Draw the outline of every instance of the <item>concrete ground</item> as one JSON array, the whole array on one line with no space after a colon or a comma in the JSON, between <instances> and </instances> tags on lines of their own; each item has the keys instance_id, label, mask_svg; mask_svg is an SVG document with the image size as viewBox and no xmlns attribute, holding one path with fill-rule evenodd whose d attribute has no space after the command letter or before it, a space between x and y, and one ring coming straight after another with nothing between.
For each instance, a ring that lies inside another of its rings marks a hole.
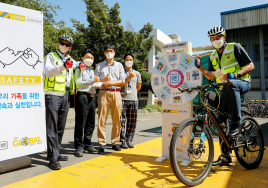
<instances>
[{"instance_id":1,"label":"concrete ground","mask_svg":"<svg viewBox=\"0 0 268 188\"><path fill-rule=\"evenodd\" d=\"M114 152L112 149L111 140L112 120L108 118L106 123L107 141L107 148L104 153L98 154L84 154L83 158L78 158L74 156L75 149L74 148L74 121L70 120L70 117L74 118L72 108L69 114L68 121L73 123L67 123L62 143L62 147L60 151L61 155L66 155L69 157L69 161L60 162L62 168L69 166L91 159L107 154ZM48 167L48 162L46 159L46 153L44 152L42 153L34 154L30 156L32 160L32 165L28 168L21 169L3 174L0 174L0 187L23 180L42 174L52 171ZM148 113L149 114L139 114L137 122L137 128L134 139L134 144L139 144L151 140L155 138L161 137L161 133L147 132L142 132L150 129L158 127L161 132L162 120L162 113L156 113L152 114ZM93 135L92 141L94 146L98 149L97 130L97 124L98 120L96 115L96 126Z\"/></svg>"},{"instance_id":2,"label":"concrete ground","mask_svg":"<svg viewBox=\"0 0 268 188\"><path fill-rule=\"evenodd\" d=\"M65 162L61 162L62 169L58 171L51 171L48 167L48 163L45 159L47 154L42 153L31 155L33 162L31 167L7 173L0 175L0 187L71 187L99 187L116 188L120 187L124 188L133 187L147 188L152 187L185 187L174 175L170 167L169 159L161 163L155 162L155 159L161 156L161 134L159 131L162 124L162 114L140 114L138 117L138 123L134 141L135 148L115 152L111 149L110 138L110 134L107 134L107 149L105 153L101 154L84 154L84 157L78 158L74 156L73 139L74 123L68 123L65 131L61 153L69 156L69 161ZM236 160L234 153L232 155L233 162L229 166L219 167L213 167L211 173L203 183L196 187L255 187L268 187L268 155L267 151L268 143L268 119L256 118L264 134L266 150L262 162L258 168L253 170L247 170L240 165ZM215 160L220 154L219 144L215 143ZM111 133L111 120L107 120L107 133ZM97 146L97 137L95 128L93 139L94 146ZM215 137L214 141L218 141Z\"/></svg>"}]
</instances>

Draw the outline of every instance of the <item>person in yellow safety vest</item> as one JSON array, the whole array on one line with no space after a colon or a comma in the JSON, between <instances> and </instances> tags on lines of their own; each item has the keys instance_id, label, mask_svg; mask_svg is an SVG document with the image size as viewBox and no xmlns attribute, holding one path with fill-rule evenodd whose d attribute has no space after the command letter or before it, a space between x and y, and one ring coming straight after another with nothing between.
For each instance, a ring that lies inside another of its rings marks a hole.
<instances>
[{"instance_id":1,"label":"person in yellow safety vest","mask_svg":"<svg viewBox=\"0 0 268 188\"><path fill-rule=\"evenodd\" d=\"M209 63L208 70L201 66L201 62L198 55L198 58L195 65L204 75L208 79L214 79L215 73L221 72L223 76L215 79L218 82L223 82L229 79L234 84L230 85L224 85L221 91L220 100L220 109L225 112L227 112L232 117L228 120L221 114L219 114L218 123L225 126L229 129L228 136L233 138L237 138L242 132L240 124L241 122L241 100L240 95L242 95L249 91L251 86L250 71L254 70L254 65L252 61L245 50L240 44L236 43L226 43L226 33L224 28L220 27L214 27L208 31L208 36L213 46L216 50L212 53L209 59ZM218 160L213 162L213 166L220 166L225 165L231 162L231 157L229 151L221 147L222 153L218 159Z\"/></svg>"},{"instance_id":2,"label":"person in yellow safety vest","mask_svg":"<svg viewBox=\"0 0 268 188\"><path fill-rule=\"evenodd\" d=\"M59 49L54 52L49 53L45 58L44 63L44 88L45 94L46 116L47 145L47 158L49 161L49 167L54 170L60 169L62 167L58 161L68 161L68 156L64 156L60 155L59 148L60 148L64 132L67 117L70 106L70 99L69 101L70 94L74 94L74 88L73 69L79 64L73 60L68 54L68 51L71 50L74 41L71 36L67 35L62 35L59 39L59 44L58 42Z\"/></svg>"}]
</instances>

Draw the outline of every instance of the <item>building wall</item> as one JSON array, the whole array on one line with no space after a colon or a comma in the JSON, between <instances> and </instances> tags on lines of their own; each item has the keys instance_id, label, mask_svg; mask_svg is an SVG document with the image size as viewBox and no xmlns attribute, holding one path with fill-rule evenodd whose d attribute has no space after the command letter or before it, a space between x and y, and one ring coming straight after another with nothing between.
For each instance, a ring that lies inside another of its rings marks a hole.
<instances>
[{"instance_id":1,"label":"building wall","mask_svg":"<svg viewBox=\"0 0 268 188\"><path fill-rule=\"evenodd\" d=\"M243 28L231 30L227 30L227 38L228 42L235 42L239 43L243 46L244 46L247 52L254 63L255 67L255 68L251 73L252 78L260 78L261 74L260 70L261 70L260 64L260 60L256 60L256 56L255 51L256 45L260 45L259 38L259 26L255 27L253 27ZM264 39L264 44L268 44L268 34L267 36L268 30L268 25L264 26L261 27L263 27ZM264 65L265 64L264 70L268 70L268 59L265 59ZM265 77L268 77L268 71L265 71Z\"/></svg>"},{"instance_id":2,"label":"building wall","mask_svg":"<svg viewBox=\"0 0 268 188\"><path fill-rule=\"evenodd\" d=\"M241 11L235 12L230 11L230 13L224 13L222 14L224 21L225 29L231 29L235 28L248 27L258 25L263 25L268 24L268 9L267 5L265 5L261 8L257 8L257 6L254 10L254 7L248 8L245 9Z\"/></svg>"}]
</instances>

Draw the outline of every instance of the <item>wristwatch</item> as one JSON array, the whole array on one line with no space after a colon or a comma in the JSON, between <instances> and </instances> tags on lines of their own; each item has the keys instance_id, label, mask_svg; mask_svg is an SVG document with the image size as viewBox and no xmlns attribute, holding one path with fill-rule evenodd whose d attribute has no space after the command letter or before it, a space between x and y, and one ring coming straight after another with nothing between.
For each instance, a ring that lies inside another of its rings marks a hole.
<instances>
[{"instance_id":1,"label":"wristwatch","mask_svg":"<svg viewBox=\"0 0 268 188\"><path fill-rule=\"evenodd\" d=\"M237 73L237 79L241 78L243 76L239 73Z\"/></svg>"}]
</instances>

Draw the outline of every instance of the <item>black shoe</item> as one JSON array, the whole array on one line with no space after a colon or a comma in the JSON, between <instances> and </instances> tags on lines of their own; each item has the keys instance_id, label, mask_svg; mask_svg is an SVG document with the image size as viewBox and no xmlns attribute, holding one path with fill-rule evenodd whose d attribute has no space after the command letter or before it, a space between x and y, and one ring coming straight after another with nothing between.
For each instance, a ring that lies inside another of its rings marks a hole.
<instances>
[{"instance_id":1,"label":"black shoe","mask_svg":"<svg viewBox=\"0 0 268 188\"><path fill-rule=\"evenodd\" d=\"M134 148L134 144L133 146L132 142L129 142L126 144L130 147L128 148Z\"/></svg>"},{"instance_id":2,"label":"black shoe","mask_svg":"<svg viewBox=\"0 0 268 188\"><path fill-rule=\"evenodd\" d=\"M121 147L117 144L116 144L112 146L112 149L116 151L121 151Z\"/></svg>"},{"instance_id":3,"label":"black shoe","mask_svg":"<svg viewBox=\"0 0 268 188\"><path fill-rule=\"evenodd\" d=\"M220 155L217 161L214 161L212 164L212 166L220 166L227 165L232 162L231 156L230 155L224 156L225 155Z\"/></svg>"},{"instance_id":4,"label":"black shoe","mask_svg":"<svg viewBox=\"0 0 268 188\"><path fill-rule=\"evenodd\" d=\"M228 136L233 138L237 138L240 137L242 132L240 124L231 124L230 131L228 132Z\"/></svg>"},{"instance_id":5,"label":"black shoe","mask_svg":"<svg viewBox=\"0 0 268 188\"><path fill-rule=\"evenodd\" d=\"M49 168L53 170L57 170L61 169L61 166L59 162L57 161L50 160L49 164Z\"/></svg>"},{"instance_id":6,"label":"black shoe","mask_svg":"<svg viewBox=\"0 0 268 188\"><path fill-rule=\"evenodd\" d=\"M127 144L125 143L127 142L122 142L121 147L124 149L128 149L129 148Z\"/></svg>"},{"instance_id":7,"label":"black shoe","mask_svg":"<svg viewBox=\"0 0 268 188\"><path fill-rule=\"evenodd\" d=\"M104 152L104 151L106 147L107 146L103 145L99 147L99 152Z\"/></svg>"},{"instance_id":8,"label":"black shoe","mask_svg":"<svg viewBox=\"0 0 268 188\"><path fill-rule=\"evenodd\" d=\"M61 154L58 158L58 161L68 161L68 156L62 156Z\"/></svg>"},{"instance_id":9,"label":"black shoe","mask_svg":"<svg viewBox=\"0 0 268 188\"><path fill-rule=\"evenodd\" d=\"M98 153L98 150L92 146L93 147L91 147L84 149L84 153L92 153L90 154L94 153Z\"/></svg>"},{"instance_id":10,"label":"black shoe","mask_svg":"<svg viewBox=\"0 0 268 188\"><path fill-rule=\"evenodd\" d=\"M83 149L81 148L77 148L75 154L76 157L83 157Z\"/></svg>"}]
</instances>

